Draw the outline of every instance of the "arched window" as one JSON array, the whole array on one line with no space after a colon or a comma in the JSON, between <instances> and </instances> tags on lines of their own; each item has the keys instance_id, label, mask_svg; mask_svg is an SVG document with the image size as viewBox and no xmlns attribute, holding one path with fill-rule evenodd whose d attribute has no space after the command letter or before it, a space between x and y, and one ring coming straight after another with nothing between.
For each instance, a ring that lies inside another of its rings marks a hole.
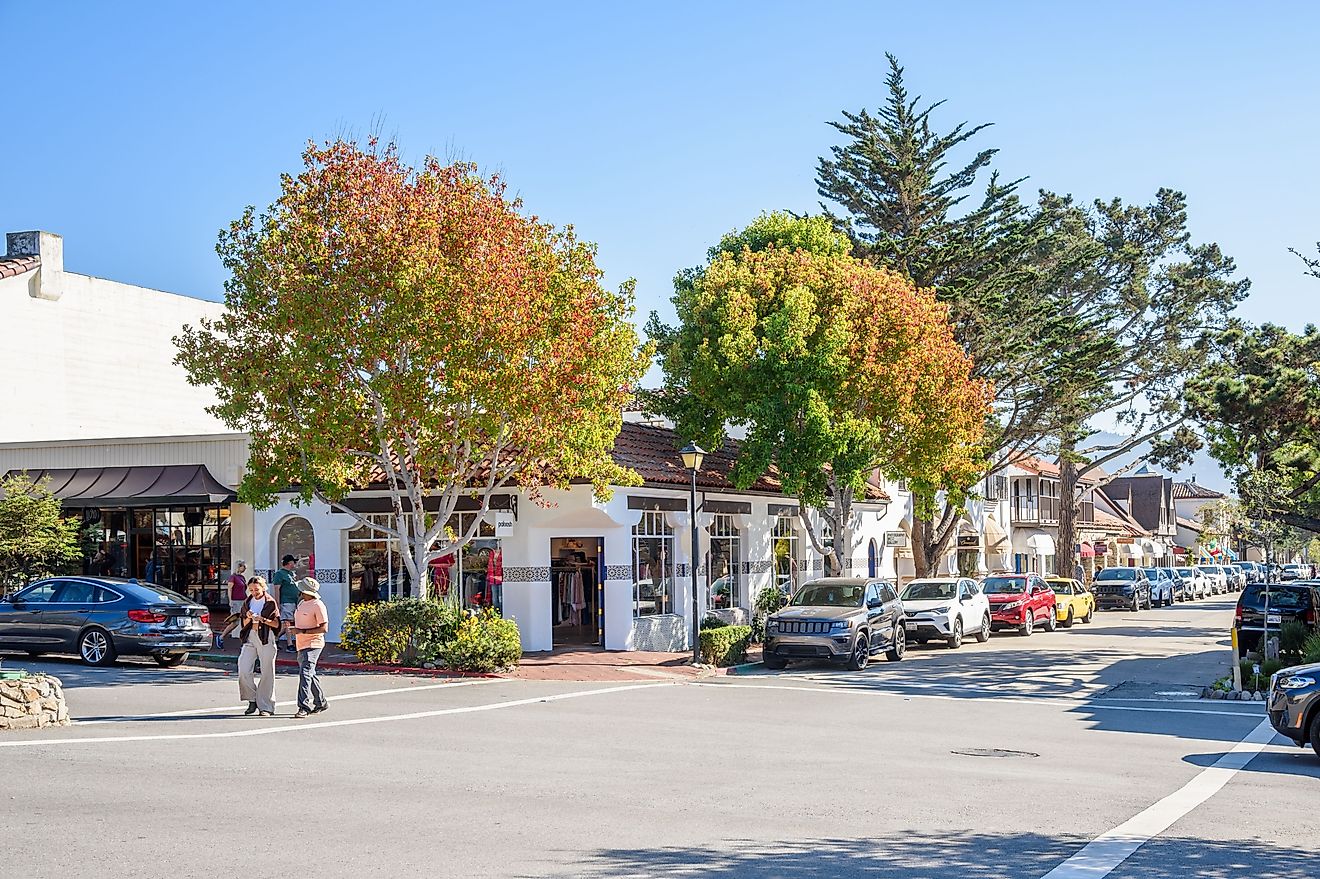
<instances>
[{"instance_id":1,"label":"arched window","mask_svg":"<svg viewBox=\"0 0 1320 879\"><path fill-rule=\"evenodd\" d=\"M272 562L272 568L278 568L283 557L290 554L297 558L294 574L295 579L307 576L315 569L315 548L313 530L309 521L302 517L294 516L284 521L279 528L276 539L276 552Z\"/></svg>"}]
</instances>

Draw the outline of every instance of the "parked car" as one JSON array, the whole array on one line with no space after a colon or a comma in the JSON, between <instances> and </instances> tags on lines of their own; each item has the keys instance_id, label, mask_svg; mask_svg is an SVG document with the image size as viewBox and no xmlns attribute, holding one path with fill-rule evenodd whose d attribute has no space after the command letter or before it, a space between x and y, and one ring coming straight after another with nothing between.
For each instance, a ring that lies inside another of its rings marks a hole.
<instances>
[{"instance_id":1,"label":"parked car","mask_svg":"<svg viewBox=\"0 0 1320 879\"><path fill-rule=\"evenodd\" d=\"M1320 757L1320 664L1310 664L1285 669L1272 675L1267 696L1267 711L1271 724L1278 733L1292 740L1300 746L1310 745L1316 755Z\"/></svg>"},{"instance_id":2,"label":"parked car","mask_svg":"<svg viewBox=\"0 0 1320 879\"><path fill-rule=\"evenodd\" d=\"M1234 563L1229 565L1225 566L1227 570L1233 577L1235 584L1235 591L1241 591L1248 584L1249 578L1246 569L1240 564Z\"/></svg>"},{"instance_id":3,"label":"parked car","mask_svg":"<svg viewBox=\"0 0 1320 879\"><path fill-rule=\"evenodd\" d=\"M25 651L34 657L49 653L73 653L89 665L109 665L120 655L151 655L161 666L174 667L185 661L189 652L210 648L212 635L207 608L173 591L147 583L115 578L74 576L43 579L0 601L0 649Z\"/></svg>"},{"instance_id":4,"label":"parked car","mask_svg":"<svg viewBox=\"0 0 1320 879\"><path fill-rule=\"evenodd\" d=\"M969 633L982 643L988 640L991 632L991 620L988 600L974 580L967 578L925 578L908 583L901 594L907 638L921 644L937 639L944 641L951 650L961 646L965 634Z\"/></svg>"},{"instance_id":5,"label":"parked car","mask_svg":"<svg viewBox=\"0 0 1320 879\"><path fill-rule=\"evenodd\" d=\"M1287 564L1282 566L1279 578L1283 581L1297 580L1303 578L1303 566L1299 564Z\"/></svg>"},{"instance_id":6,"label":"parked car","mask_svg":"<svg viewBox=\"0 0 1320 879\"><path fill-rule=\"evenodd\" d=\"M1313 632L1318 630L1317 615L1320 611L1320 587L1306 583L1289 582L1273 584L1252 584L1245 589L1237 601L1234 626L1238 631L1239 646L1244 650L1259 649L1266 627L1271 633L1278 634L1284 625L1292 621L1300 622Z\"/></svg>"},{"instance_id":7,"label":"parked car","mask_svg":"<svg viewBox=\"0 0 1320 879\"><path fill-rule=\"evenodd\" d=\"M1217 595L1226 593L1228 589L1226 576L1216 566L1204 565L1197 565L1198 569L1207 577L1210 586L1209 595Z\"/></svg>"},{"instance_id":8,"label":"parked car","mask_svg":"<svg viewBox=\"0 0 1320 879\"><path fill-rule=\"evenodd\" d=\"M1264 566L1256 562L1245 561L1235 563L1236 566L1243 570L1248 584L1255 583L1264 582Z\"/></svg>"},{"instance_id":9,"label":"parked car","mask_svg":"<svg viewBox=\"0 0 1320 879\"><path fill-rule=\"evenodd\" d=\"M1020 635L1030 636L1038 625L1043 625L1049 632L1057 628L1056 600L1052 589L1039 574L1008 574L987 576L980 585L988 600L991 612L992 630L1009 627L1016 628Z\"/></svg>"},{"instance_id":10,"label":"parked car","mask_svg":"<svg viewBox=\"0 0 1320 879\"><path fill-rule=\"evenodd\" d=\"M1145 568L1144 571L1150 583L1152 604L1156 606L1172 606L1174 599L1174 583L1164 572L1163 568Z\"/></svg>"},{"instance_id":11,"label":"parked car","mask_svg":"<svg viewBox=\"0 0 1320 879\"><path fill-rule=\"evenodd\" d=\"M1046 581L1056 595L1056 615L1058 623L1066 628L1071 628L1075 621L1091 623L1095 610L1095 598L1081 582L1070 578L1048 578Z\"/></svg>"},{"instance_id":12,"label":"parked car","mask_svg":"<svg viewBox=\"0 0 1320 879\"><path fill-rule=\"evenodd\" d=\"M1211 585L1208 577L1196 566L1174 568L1184 582L1190 582L1190 598L1195 599L1203 598L1210 594Z\"/></svg>"},{"instance_id":13,"label":"parked car","mask_svg":"<svg viewBox=\"0 0 1320 879\"><path fill-rule=\"evenodd\" d=\"M792 658L820 658L842 663L852 670L864 669L872 655L884 653L889 661L900 661L905 653L906 633L904 608L893 583L883 580L860 578L826 578L807 582L794 593L786 607L768 617L764 645L764 663L770 669L783 669Z\"/></svg>"},{"instance_id":14,"label":"parked car","mask_svg":"<svg viewBox=\"0 0 1320 879\"><path fill-rule=\"evenodd\" d=\"M1173 582L1174 588L1174 601L1179 602L1189 600L1191 596L1191 585L1175 568L1169 567L1164 567L1159 569Z\"/></svg>"},{"instance_id":15,"label":"parked car","mask_svg":"<svg viewBox=\"0 0 1320 879\"><path fill-rule=\"evenodd\" d=\"M1127 567L1106 567L1096 574L1093 583L1093 589L1098 608L1102 610L1113 607L1126 608L1136 612L1141 610L1143 606L1148 609L1152 607L1151 585L1144 569Z\"/></svg>"}]
</instances>

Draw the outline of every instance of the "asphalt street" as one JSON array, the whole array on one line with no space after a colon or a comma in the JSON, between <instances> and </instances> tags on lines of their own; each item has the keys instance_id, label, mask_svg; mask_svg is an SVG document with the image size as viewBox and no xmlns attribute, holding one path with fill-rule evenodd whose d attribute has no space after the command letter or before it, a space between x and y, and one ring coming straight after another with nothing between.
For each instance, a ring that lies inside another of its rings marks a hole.
<instances>
[{"instance_id":1,"label":"asphalt street","mask_svg":"<svg viewBox=\"0 0 1320 879\"><path fill-rule=\"evenodd\" d=\"M577 877L652 876L750 877L923 876L1172 879L1262 876L1295 879L1320 875L1316 797L1320 760L1263 730L1261 704L1200 701L1192 695L1226 666L1231 597L1159 610L1100 614L1095 623L1026 638L998 633L987 645L914 649L901 664L880 662L857 674L817 665L696 681L639 676L635 684L499 680L440 681L368 675L330 677L331 710L297 721L286 701L275 719L243 718L232 672L126 664L106 670L6 657L5 664L49 670L65 680L74 726L0 737L0 814L7 832L0 875L20 877L150 877L277 876L310 871L329 876ZM284 676L276 696L291 699L295 679Z\"/></svg>"}]
</instances>

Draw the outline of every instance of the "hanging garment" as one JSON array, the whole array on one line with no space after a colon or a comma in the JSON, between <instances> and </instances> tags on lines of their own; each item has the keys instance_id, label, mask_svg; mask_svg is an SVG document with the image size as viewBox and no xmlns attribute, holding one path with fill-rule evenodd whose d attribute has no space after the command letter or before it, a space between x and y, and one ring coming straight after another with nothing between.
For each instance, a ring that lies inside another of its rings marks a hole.
<instances>
[{"instance_id":1,"label":"hanging garment","mask_svg":"<svg viewBox=\"0 0 1320 879\"><path fill-rule=\"evenodd\" d=\"M487 567L487 584L488 588L502 584L502 576L503 572L502 563L502 549L496 548L490 554Z\"/></svg>"},{"instance_id":2,"label":"hanging garment","mask_svg":"<svg viewBox=\"0 0 1320 879\"><path fill-rule=\"evenodd\" d=\"M438 596L447 596L450 587L451 579L450 569L455 563L456 557L453 553L439 557L431 562L433 585Z\"/></svg>"}]
</instances>

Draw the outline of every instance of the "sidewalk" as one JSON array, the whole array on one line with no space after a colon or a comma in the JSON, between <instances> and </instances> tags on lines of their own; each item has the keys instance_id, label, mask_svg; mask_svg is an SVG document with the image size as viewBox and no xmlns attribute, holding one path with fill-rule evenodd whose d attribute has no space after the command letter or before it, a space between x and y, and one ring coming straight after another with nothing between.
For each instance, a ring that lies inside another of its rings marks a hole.
<instances>
[{"instance_id":1,"label":"sidewalk","mask_svg":"<svg viewBox=\"0 0 1320 879\"><path fill-rule=\"evenodd\" d=\"M317 668L328 671L412 674L439 677L498 677L527 680L606 682L676 679L691 679L713 671L690 666L691 655L687 653L608 651L592 646L563 647L547 653L525 653L518 666L510 672L494 675L477 675L440 669L405 668L362 664L354 654L329 643L321 654ZM236 663L240 644L232 637L226 639L224 649L195 654L189 660L220 663ZM282 649L276 660L280 667L296 668L296 655Z\"/></svg>"}]
</instances>

